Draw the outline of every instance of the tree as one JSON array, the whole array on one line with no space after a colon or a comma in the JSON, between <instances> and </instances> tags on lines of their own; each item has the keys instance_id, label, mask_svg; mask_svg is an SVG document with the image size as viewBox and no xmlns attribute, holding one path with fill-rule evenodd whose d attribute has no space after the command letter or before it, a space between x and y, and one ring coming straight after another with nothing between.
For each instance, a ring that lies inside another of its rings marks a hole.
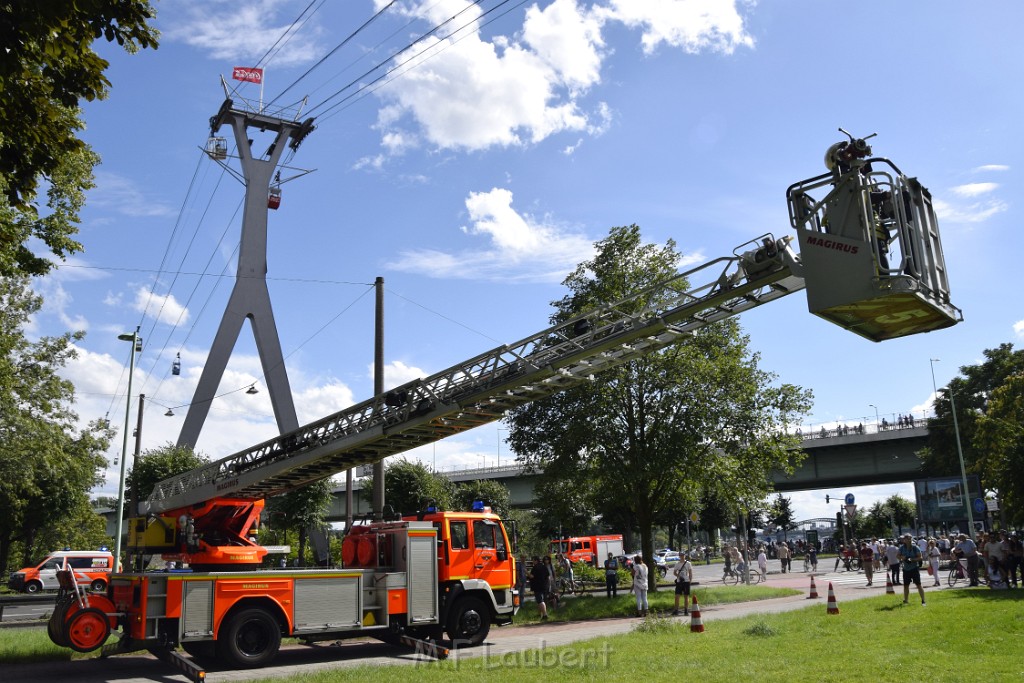
<instances>
[{"instance_id":1,"label":"tree","mask_svg":"<svg viewBox=\"0 0 1024 683\"><path fill-rule=\"evenodd\" d=\"M326 525L326 518L332 498L330 479L323 479L267 500L267 507L272 526L286 531L293 530L297 532L298 540L298 556L300 563L305 563L307 538L311 529L320 529Z\"/></svg>"},{"instance_id":2,"label":"tree","mask_svg":"<svg viewBox=\"0 0 1024 683\"><path fill-rule=\"evenodd\" d=\"M455 504L455 485L447 477L431 472L424 464L399 458L385 464L385 504L400 514L413 514L420 510L428 501L432 501L442 509L449 509ZM362 495L367 502L372 502L373 476L365 480L362 490Z\"/></svg>"},{"instance_id":3,"label":"tree","mask_svg":"<svg viewBox=\"0 0 1024 683\"><path fill-rule=\"evenodd\" d=\"M476 481L457 483L454 498L454 509L471 510L475 501L481 501L491 508L493 512L501 517L506 517L512 509L510 492L504 484L494 480L476 480Z\"/></svg>"},{"instance_id":4,"label":"tree","mask_svg":"<svg viewBox=\"0 0 1024 683\"><path fill-rule=\"evenodd\" d=\"M739 506L764 499L772 469L790 471L800 456L789 449L797 445L795 438L787 437L783 427L809 408L809 393L789 385L775 386L776 376L760 370L736 321L728 320L701 328L682 343L602 373L596 380L513 410L510 415L510 442L521 460L543 469L545 476L589 482L601 504L628 508L641 535L642 552L649 561L653 555L653 528L658 511L681 497L695 504L706 490L717 490ZM555 304L552 322L558 324L675 276L680 257L671 241L663 248L643 243L638 226L614 228L597 246L597 256L577 267L563 282L570 292ZM648 302L637 301L637 312Z\"/></svg>"},{"instance_id":5,"label":"tree","mask_svg":"<svg viewBox=\"0 0 1024 683\"><path fill-rule=\"evenodd\" d=\"M203 454L194 452L191 447L182 447L169 442L162 446L143 451L126 474L125 491L137 494L140 502L148 498L158 483L172 477L200 467L210 462L209 458ZM117 506L117 498L113 497L113 505ZM129 516L135 516L136 512L128 511Z\"/></svg>"},{"instance_id":6,"label":"tree","mask_svg":"<svg viewBox=\"0 0 1024 683\"><path fill-rule=\"evenodd\" d=\"M883 510L889 514L891 519L891 523L895 523L897 534L902 534L904 526L910 528L917 516L915 503L897 494L894 494L884 501Z\"/></svg>"},{"instance_id":7,"label":"tree","mask_svg":"<svg viewBox=\"0 0 1024 683\"><path fill-rule=\"evenodd\" d=\"M1002 511L1007 522L1018 527L1024 523L1024 373L1009 376L1001 385L992 392L985 414L980 417L972 443L975 450L982 454L981 467L985 474L985 480L997 487Z\"/></svg>"},{"instance_id":8,"label":"tree","mask_svg":"<svg viewBox=\"0 0 1024 683\"><path fill-rule=\"evenodd\" d=\"M574 535L583 535L593 526L595 510L590 491L582 482L570 481L561 478L541 477L536 480L534 489L535 511L539 532L549 539Z\"/></svg>"},{"instance_id":9,"label":"tree","mask_svg":"<svg viewBox=\"0 0 1024 683\"><path fill-rule=\"evenodd\" d=\"M105 98L110 84L104 73L109 64L92 50L92 43L99 38L118 43L130 52L157 46L157 32L147 24L156 14L147 0L50 0L46 2L16 2L0 4L0 32L4 37L4 55L0 62L0 89L3 93L4 105L0 110L0 130L7 133L0 141L0 175L5 181L5 195L9 204L15 207L32 200L41 177L50 177L63 157L80 153L85 144L75 136L83 124L72 114L83 99L90 101Z\"/></svg>"},{"instance_id":10,"label":"tree","mask_svg":"<svg viewBox=\"0 0 1024 683\"><path fill-rule=\"evenodd\" d=\"M84 537L70 533L75 527L95 529L95 516L88 504L88 491L101 481L101 472L106 463L103 454L113 433L99 420L81 429L77 427L78 417L71 408L74 402L74 387L58 373L76 354L74 343L83 337L81 333L42 338L31 343L22 332L26 323L41 308L41 299L29 290L27 278L0 277L0 511L0 567L8 567L14 543L20 544L23 566L41 550L42 544L62 546L85 541Z\"/></svg>"},{"instance_id":11,"label":"tree","mask_svg":"<svg viewBox=\"0 0 1024 683\"><path fill-rule=\"evenodd\" d=\"M980 364L960 367L960 376L953 378L947 386L939 388L935 403L935 417L928 419L928 446L919 453L923 463L922 467L927 476L960 475L960 464L950 400L951 393L956 409L957 423L966 471L982 474L981 452L975 447L975 434L979 419L987 412L989 401L995 391L1013 376L1024 373L1024 351L1015 351L1012 344L1004 343L997 347L983 351L984 361Z\"/></svg>"},{"instance_id":12,"label":"tree","mask_svg":"<svg viewBox=\"0 0 1024 683\"><path fill-rule=\"evenodd\" d=\"M783 530L784 539L786 539L788 530L792 528L795 521L795 515L792 508L791 499L784 497L780 492L769 507L769 521L774 525Z\"/></svg>"}]
</instances>

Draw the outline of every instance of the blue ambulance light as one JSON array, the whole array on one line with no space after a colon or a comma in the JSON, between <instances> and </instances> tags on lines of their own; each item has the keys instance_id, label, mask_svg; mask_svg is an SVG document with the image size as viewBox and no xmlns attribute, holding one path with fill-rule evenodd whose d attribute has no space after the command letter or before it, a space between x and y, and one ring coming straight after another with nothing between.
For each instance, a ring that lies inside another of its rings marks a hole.
<instances>
[{"instance_id":1,"label":"blue ambulance light","mask_svg":"<svg viewBox=\"0 0 1024 683\"><path fill-rule=\"evenodd\" d=\"M475 500L472 505L472 511L477 512L485 512L485 503L481 500Z\"/></svg>"},{"instance_id":2,"label":"blue ambulance light","mask_svg":"<svg viewBox=\"0 0 1024 683\"><path fill-rule=\"evenodd\" d=\"M426 508L426 512L429 514L430 513L434 513L438 512L438 509L436 505L431 505Z\"/></svg>"}]
</instances>

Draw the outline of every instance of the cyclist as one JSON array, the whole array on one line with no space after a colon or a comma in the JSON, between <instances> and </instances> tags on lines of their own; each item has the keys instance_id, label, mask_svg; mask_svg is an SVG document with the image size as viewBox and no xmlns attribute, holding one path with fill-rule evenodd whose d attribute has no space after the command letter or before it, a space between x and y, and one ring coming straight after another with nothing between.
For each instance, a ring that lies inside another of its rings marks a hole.
<instances>
[{"instance_id":1,"label":"cyclist","mask_svg":"<svg viewBox=\"0 0 1024 683\"><path fill-rule=\"evenodd\" d=\"M567 581L567 585L571 592L574 585L574 577L572 564L568 558L561 553L558 553L557 558L558 562L558 566L562 574L563 580Z\"/></svg>"}]
</instances>

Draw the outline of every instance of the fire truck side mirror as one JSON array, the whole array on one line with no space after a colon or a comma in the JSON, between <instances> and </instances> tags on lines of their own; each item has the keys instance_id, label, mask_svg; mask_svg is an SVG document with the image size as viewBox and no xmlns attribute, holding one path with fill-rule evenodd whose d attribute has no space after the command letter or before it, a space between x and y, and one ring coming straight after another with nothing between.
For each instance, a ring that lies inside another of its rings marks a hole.
<instances>
[{"instance_id":1,"label":"fire truck side mirror","mask_svg":"<svg viewBox=\"0 0 1024 683\"><path fill-rule=\"evenodd\" d=\"M508 558L508 553L506 548L498 548L496 553L497 557L500 561L506 561Z\"/></svg>"}]
</instances>

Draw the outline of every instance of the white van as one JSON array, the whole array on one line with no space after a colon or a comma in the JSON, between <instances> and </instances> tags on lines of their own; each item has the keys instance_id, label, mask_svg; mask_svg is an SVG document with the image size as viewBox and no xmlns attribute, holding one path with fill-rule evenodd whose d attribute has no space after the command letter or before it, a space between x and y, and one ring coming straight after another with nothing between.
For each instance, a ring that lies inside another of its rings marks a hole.
<instances>
[{"instance_id":1,"label":"white van","mask_svg":"<svg viewBox=\"0 0 1024 683\"><path fill-rule=\"evenodd\" d=\"M16 591L34 594L44 590L55 590L59 587L56 576L57 571L64 568L73 569L78 583L95 591L105 591L109 583L109 577L113 564L113 555L105 547L95 551L76 551L66 550L53 552L37 566L24 568L11 574L8 581L8 587Z\"/></svg>"}]
</instances>

